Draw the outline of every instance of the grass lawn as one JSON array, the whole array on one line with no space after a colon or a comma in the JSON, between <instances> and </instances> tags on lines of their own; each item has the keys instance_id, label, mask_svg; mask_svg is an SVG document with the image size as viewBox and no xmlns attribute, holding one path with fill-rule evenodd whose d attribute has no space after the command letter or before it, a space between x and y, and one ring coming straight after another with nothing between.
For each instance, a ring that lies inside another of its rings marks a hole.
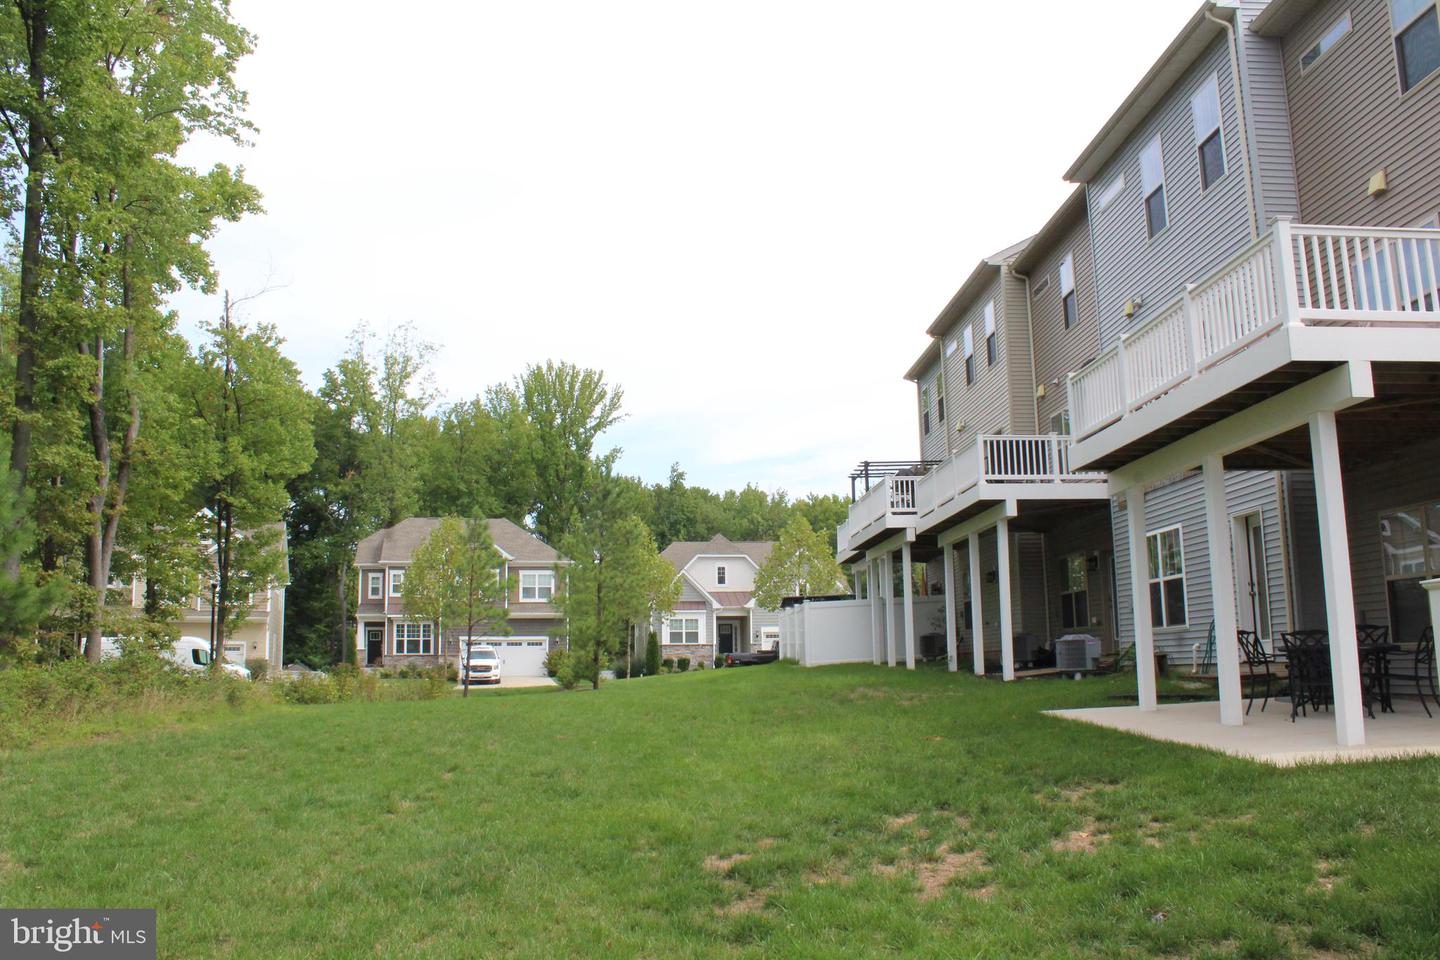
<instances>
[{"instance_id":1,"label":"grass lawn","mask_svg":"<svg viewBox=\"0 0 1440 960\"><path fill-rule=\"evenodd\" d=\"M847 667L808 671L780 665L611 683L598 693L494 692L464 700L266 708L190 726L0 755L0 902L7 906L156 906L163 958L536 957L1435 957L1440 954L1440 759L1280 770L1041 716L1041 708L1105 703L1106 694L1131 689L1125 678L1002 684L939 672Z\"/></svg>"}]
</instances>

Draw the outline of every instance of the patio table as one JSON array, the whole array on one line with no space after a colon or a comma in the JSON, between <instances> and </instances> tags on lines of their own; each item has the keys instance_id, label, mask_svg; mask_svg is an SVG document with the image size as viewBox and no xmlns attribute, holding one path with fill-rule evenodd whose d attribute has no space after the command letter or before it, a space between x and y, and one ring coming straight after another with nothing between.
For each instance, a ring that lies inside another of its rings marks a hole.
<instances>
[{"instance_id":1,"label":"patio table","mask_svg":"<svg viewBox=\"0 0 1440 960\"><path fill-rule=\"evenodd\" d=\"M1299 649L1308 649L1310 662L1302 665L1300 670L1291 672L1292 720L1303 704L1295 702L1297 695L1312 706L1330 706L1333 681L1330 669L1330 652L1328 638L1320 631L1307 631L1307 636L1297 645ZM1391 696L1389 656L1404 649L1399 645L1388 641L1358 643L1357 650L1361 668L1361 691L1363 705L1369 715L1374 718L1374 706L1378 701L1382 713L1394 712ZM1294 668L1293 657L1289 658Z\"/></svg>"}]
</instances>

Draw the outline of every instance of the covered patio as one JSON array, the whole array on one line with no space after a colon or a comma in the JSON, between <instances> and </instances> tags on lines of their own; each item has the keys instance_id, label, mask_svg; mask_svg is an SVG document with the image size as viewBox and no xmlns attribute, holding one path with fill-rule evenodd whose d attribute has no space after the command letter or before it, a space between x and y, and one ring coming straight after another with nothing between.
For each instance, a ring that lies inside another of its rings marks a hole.
<instances>
[{"instance_id":1,"label":"covered patio","mask_svg":"<svg viewBox=\"0 0 1440 960\"><path fill-rule=\"evenodd\" d=\"M1221 704L1216 701L1164 704L1153 710L1141 710L1137 705L1050 711L1050 715L1174 743L1198 747L1277 766L1324 762L1350 762L1410 756L1440 755L1440 718L1428 718L1418 701L1397 699L1394 713L1384 713L1366 723L1364 743L1345 747L1336 742L1334 716L1321 712L1289 720L1288 704L1272 702L1266 711L1253 710L1242 725L1221 724Z\"/></svg>"}]
</instances>

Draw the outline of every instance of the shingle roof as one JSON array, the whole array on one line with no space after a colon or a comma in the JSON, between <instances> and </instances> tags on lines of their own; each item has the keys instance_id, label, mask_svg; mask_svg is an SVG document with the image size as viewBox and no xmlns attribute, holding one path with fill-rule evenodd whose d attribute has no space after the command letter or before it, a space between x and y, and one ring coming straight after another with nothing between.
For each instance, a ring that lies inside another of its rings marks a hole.
<instances>
[{"instance_id":1,"label":"shingle roof","mask_svg":"<svg viewBox=\"0 0 1440 960\"><path fill-rule=\"evenodd\" d=\"M662 557L673 565L677 571L682 570L697 556L708 555L732 555L741 554L747 556L758 566L763 564L774 547L774 541L732 541L722 535L717 535L708 541L678 541L670 544L662 553Z\"/></svg>"},{"instance_id":2,"label":"shingle roof","mask_svg":"<svg viewBox=\"0 0 1440 960\"><path fill-rule=\"evenodd\" d=\"M711 595L719 606L723 608L741 608L748 604L753 597L753 593L749 591L711 591Z\"/></svg>"},{"instance_id":3,"label":"shingle roof","mask_svg":"<svg viewBox=\"0 0 1440 960\"><path fill-rule=\"evenodd\" d=\"M362 540L356 548L356 565L392 562L407 562L411 560L416 549L427 540L441 522L441 518L429 517L413 517L377 532ZM508 519L493 518L488 520L491 536L496 546L517 561L540 562L552 562L563 559L554 549Z\"/></svg>"}]
</instances>

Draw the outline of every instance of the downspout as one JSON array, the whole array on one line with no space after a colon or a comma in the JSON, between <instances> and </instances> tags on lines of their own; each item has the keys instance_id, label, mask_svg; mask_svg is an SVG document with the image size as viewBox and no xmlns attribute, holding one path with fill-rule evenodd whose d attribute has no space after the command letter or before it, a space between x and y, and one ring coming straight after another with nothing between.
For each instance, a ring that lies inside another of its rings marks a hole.
<instances>
[{"instance_id":1,"label":"downspout","mask_svg":"<svg viewBox=\"0 0 1440 960\"><path fill-rule=\"evenodd\" d=\"M1037 435L1041 433L1041 427L1039 419L1038 386L1036 379L1035 341L1033 322L1033 308L1031 294L1031 285L1029 275L1010 269L1011 274L1023 281L1025 289L1027 331L1029 340L1031 399L1034 430Z\"/></svg>"},{"instance_id":2,"label":"downspout","mask_svg":"<svg viewBox=\"0 0 1440 960\"><path fill-rule=\"evenodd\" d=\"M1240 142L1240 154L1243 159L1247 207L1252 242L1259 239L1260 232L1251 158L1248 140L1245 101L1239 64L1238 37L1232 21L1214 16L1214 4L1205 9L1205 18L1222 26L1227 33L1232 85L1235 100Z\"/></svg>"}]
</instances>

